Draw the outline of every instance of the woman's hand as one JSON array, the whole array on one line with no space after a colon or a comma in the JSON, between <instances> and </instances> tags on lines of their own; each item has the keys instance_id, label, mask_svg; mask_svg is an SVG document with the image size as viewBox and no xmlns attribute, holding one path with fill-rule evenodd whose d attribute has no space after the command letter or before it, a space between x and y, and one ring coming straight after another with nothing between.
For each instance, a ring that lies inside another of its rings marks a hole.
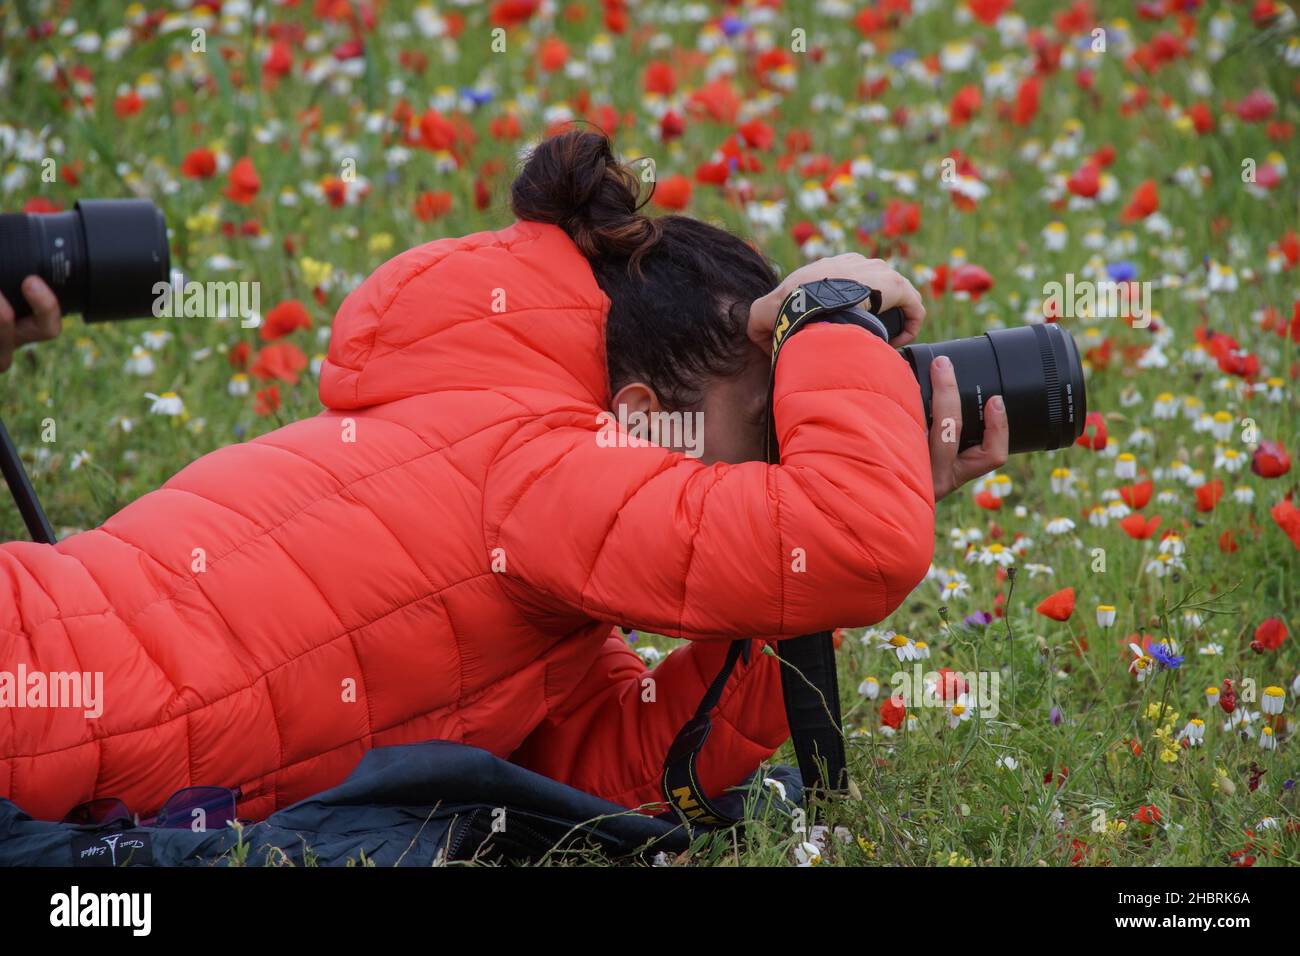
<instances>
[{"instance_id":1,"label":"woman's hand","mask_svg":"<svg viewBox=\"0 0 1300 956\"><path fill-rule=\"evenodd\" d=\"M11 365L16 348L29 343L49 340L59 336L61 329L61 312L57 298L48 285L37 276L27 276L22 285L23 295L32 308L33 315L16 320L14 310L4 296L0 294L0 373L7 371Z\"/></svg>"},{"instance_id":2,"label":"woman's hand","mask_svg":"<svg viewBox=\"0 0 1300 956\"><path fill-rule=\"evenodd\" d=\"M799 285L821 279L834 278L851 279L880 292L882 312L899 305L904 311L904 330L889 343L896 348L904 346L914 339L925 317L925 310L919 294L909 281L880 259L868 259L858 254L851 253L819 260L792 271L775 290L756 300L751 306L747 331L749 338L766 351L771 352L774 326L784 299Z\"/></svg>"},{"instance_id":3,"label":"woman's hand","mask_svg":"<svg viewBox=\"0 0 1300 956\"><path fill-rule=\"evenodd\" d=\"M958 453L962 424L961 403L954 368L948 357L939 355L931 363L929 369L932 388L930 450L935 499L940 499L967 482L1003 465L1009 456L1009 425L1002 396L990 397L984 407L984 428L982 444Z\"/></svg>"}]
</instances>

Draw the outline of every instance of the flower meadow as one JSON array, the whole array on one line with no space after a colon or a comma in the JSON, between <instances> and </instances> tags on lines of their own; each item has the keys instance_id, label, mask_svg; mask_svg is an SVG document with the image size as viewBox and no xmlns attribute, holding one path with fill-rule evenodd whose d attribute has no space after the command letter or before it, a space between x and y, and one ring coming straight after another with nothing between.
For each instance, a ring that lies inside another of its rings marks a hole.
<instances>
[{"instance_id":1,"label":"flower meadow","mask_svg":"<svg viewBox=\"0 0 1300 956\"><path fill-rule=\"evenodd\" d=\"M677 863L1123 866L1139 865L1278 866L1300 863L1296 698L1300 695L1300 502L1295 501L1300 354L1300 108L1300 26L1281 1L1077 0L639 2L298 0L123 3L14 0L4 4L0 81L0 211L53 212L88 197L148 196L167 213L173 264L189 281L257 283L252 304L93 327L69 319L59 340L24 350L0 383L5 419L60 534L94 526L202 454L317 412L316 379L335 309L364 276L392 255L424 241L507 225L512 173L532 142L577 122L603 128L654 183L648 209L703 217L749 238L783 270L845 251L887 259L922 291L929 313L922 340L936 341L1024 323L1059 321L1077 339L1088 379L1087 429L1073 447L1015 458L939 504L931 575L888 621L836 633L854 793L820 808L816 829L762 817L744 845L714 840ZM628 638L648 661L670 651L673 641L635 633ZM14 507L0 513L6 539L26 537Z\"/></svg>"}]
</instances>

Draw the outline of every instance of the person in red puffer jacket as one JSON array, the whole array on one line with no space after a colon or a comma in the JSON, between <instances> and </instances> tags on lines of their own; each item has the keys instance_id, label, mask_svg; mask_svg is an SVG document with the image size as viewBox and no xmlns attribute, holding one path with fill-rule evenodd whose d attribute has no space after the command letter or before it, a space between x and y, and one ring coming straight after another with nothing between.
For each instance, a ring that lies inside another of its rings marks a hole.
<instances>
[{"instance_id":1,"label":"person in red puffer jacket","mask_svg":"<svg viewBox=\"0 0 1300 956\"><path fill-rule=\"evenodd\" d=\"M340 782L370 747L432 739L463 741L630 808L656 803L663 756L737 636L767 641L886 618L926 574L934 548L934 498L1006 459L1006 421L995 399L987 409L986 446L962 454L927 432L916 379L891 346L854 325L819 324L790 339L777 362L773 408L782 464L763 462L772 326L783 298L802 281L847 277L881 290L884 307L903 307L910 341L925 313L915 289L881 261L846 255L804 266L780 282L760 254L733 234L684 216L641 216L638 175L618 163L605 136L573 130L540 143L513 184L513 226L417 246L381 266L342 303L320 378L321 414L203 457L102 525L52 546L13 542L0 547L0 671L103 673L102 715L88 719L81 710L0 708L0 794L44 819L96 797L117 796L143 815L192 783L240 787L242 816L256 818ZM776 659L755 653L729 679L699 771L709 795L745 778L788 737ZM687 640L649 672L613 625ZM683 426L653 442L628 432L639 413ZM936 404L956 395L951 369L935 367Z\"/></svg>"}]
</instances>

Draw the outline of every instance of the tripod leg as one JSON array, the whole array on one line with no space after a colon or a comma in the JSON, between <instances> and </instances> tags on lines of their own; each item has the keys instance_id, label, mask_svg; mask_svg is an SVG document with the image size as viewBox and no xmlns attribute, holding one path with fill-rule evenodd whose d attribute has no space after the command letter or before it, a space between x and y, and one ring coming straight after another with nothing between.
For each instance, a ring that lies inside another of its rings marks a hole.
<instances>
[{"instance_id":1,"label":"tripod leg","mask_svg":"<svg viewBox=\"0 0 1300 956\"><path fill-rule=\"evenodd\" d=\"M0 468L31 536L38 543L54 544L57 540L4 423L0 419Z\"/></svg>"}]
</instances>

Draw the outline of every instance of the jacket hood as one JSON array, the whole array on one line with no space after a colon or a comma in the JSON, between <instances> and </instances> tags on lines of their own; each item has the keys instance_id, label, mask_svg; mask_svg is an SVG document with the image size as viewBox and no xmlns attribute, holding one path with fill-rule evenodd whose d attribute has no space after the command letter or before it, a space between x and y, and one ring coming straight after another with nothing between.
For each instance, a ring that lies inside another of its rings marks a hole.
<instances>
[{"instance_id":1,"label":"jacket hood","mask_svg":"<svg viewBox=\"0 0 1300 956\"><path fill-rule=\"evenodd\" d=\"M329 351L320 373L319 397L327 409L353 410L438 391L488 389L505 392L541 390L605 409L608 405L608 381L604 337L609 301L598 285L586 259L561 228L548 224L520 221L505 229L436 241L408 250L381 266L344 300L333 323Z\"/></svg>"}]
</instances>

